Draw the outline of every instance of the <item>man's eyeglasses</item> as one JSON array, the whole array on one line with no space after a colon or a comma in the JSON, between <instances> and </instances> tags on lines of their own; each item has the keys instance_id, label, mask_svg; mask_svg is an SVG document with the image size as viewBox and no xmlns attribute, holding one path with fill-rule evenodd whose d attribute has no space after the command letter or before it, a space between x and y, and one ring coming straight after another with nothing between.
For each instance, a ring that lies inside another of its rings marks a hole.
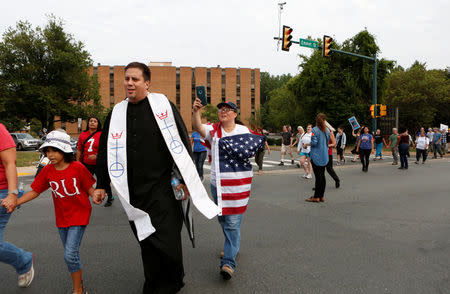
<instances>
[{"instance_id":1,"label":"man's eyeglasses","mask_svg":"<svg viewBox=\"0 0 450 294\"><path fill-rule=\"evenodd\" d=\"M230 111L235 111L233 109L229 108L225 108L227 107L219 109L218 108L218 113L224 112L222 113L228 113Z\"/></svg>"}]
</instances>

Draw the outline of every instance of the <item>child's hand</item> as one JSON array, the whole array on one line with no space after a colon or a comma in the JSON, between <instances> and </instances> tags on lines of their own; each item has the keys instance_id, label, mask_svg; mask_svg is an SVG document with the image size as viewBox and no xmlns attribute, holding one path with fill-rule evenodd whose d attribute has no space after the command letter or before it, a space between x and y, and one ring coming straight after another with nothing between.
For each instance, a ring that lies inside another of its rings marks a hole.
<instances>
[{"instance_id":1,"label":"child's hand","mask_svg":"<svg viewBox=\"0 0 450 294\"><path fill-rule=\"evenodd\" d=\"M5 207L7 211L7 213L11 213L16 209L17 205L17 196L14 194L9 194L7 197L1 200L1 206Z\"/></svg>"},{"instance_id":2,"label":"child's hand","mask_svg":"<svg viewBox=\"0 0 450 294\"><path fill-rule=\"evenodd\" d=\"M95 189L91 197L92 197L94 203L97 204L101 204L107 195L106 191L103 189Z\"/></svg>"}]
</instances>

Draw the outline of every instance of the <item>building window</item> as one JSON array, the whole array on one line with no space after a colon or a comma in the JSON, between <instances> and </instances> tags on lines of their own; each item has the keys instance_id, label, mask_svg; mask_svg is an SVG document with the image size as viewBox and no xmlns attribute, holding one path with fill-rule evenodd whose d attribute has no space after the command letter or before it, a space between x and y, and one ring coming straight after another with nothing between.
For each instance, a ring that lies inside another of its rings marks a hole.
<instances>
[{"instance_id":1,"label":"building window","mask_svg":"<svg viewBox=\"0 0 450 294\"><path fill-rule=\"evenodd\" d=\"M111 106L114 105L114 67L110 67L110 72L109 76L110 84L110 104Z\"/></svg>"},{"instance_id":2,"label":"building window","mask_svg":"<svg viewBox=\"0 0 450 294\"><path fill-rule=\"evenodd\" d=\"M255 82L255 71L253 70L251 70L251 109L255 110L255 86L254 88Z\"/></svg>"},{"instance_id":3,"label":"building window","mask_svg":"<svg viewBox=\"0 0 450 294\"><path fill-rule=\"evenodd\" d=\"M238 108L239 108L240 102L240 71L239 67L236 71L236 100L238 104Z\"/></svg>"},{"instance_id":4,"label":"building window","mask_svg":"<svg viewBox=\"0 0 450 294\"><path fill-rule=\"evenodd\" d=\"M207 101L209 105L211 102L211 75L210 68L207 68L207 87L206 85Z\"/></svg>"},{"instance_id":5,"label":"building window","mask_svg":"<svg viewBox=\"0 0 450 294\"><path fill-rule=\"evenodd\" d=\"M192 85L191 89L192 97L192 102L194 102L196 98L196 93L195 86L196 88L195 72L195 68L192 68L192 81L191 85Z\"/></svg>"},{"instance_id":6,"label":"building window","mask_svg":"<svg viewBox=\"0 0 450 294\"><path fill-rule=\"evenodd\" d=\"M181 102L180 95L180 68L176 68L176 105L178 109L179 111L180 109L180 100Z\"/></svg>"},{"instance_id":7,"label":"building window","mask_svg":"<svg viewBox=\"0 0 450 294\"><path fill-rule=\"evenodd\" d=\"M225 95L226 87L226 76L225 69L222 69L221 78L221 92L222 102L225 102L226 100L226 93Z\"/></svg>"}]
</instances>

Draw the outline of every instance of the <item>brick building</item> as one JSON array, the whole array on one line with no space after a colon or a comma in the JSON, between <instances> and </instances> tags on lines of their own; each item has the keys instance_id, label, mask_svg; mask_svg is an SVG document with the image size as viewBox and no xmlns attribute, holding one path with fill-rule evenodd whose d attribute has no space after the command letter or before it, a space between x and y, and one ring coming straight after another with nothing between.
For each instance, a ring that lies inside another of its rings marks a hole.
<instances>
[{"instance_id":1,"label":"brick building","mask_svg":"<svg viewBox=\"0 0 450 294\"><path fill-rule=\"evenodd\" d=\"M163 93L178 107L186 125L188 131L192 131L192 102L195 97L195 87L201 85L206 86L208 102L215 105L222 101L232 101L237 105L240 112L241 121L248 125L249 120L251 116L260 106L260 70L247 68L234 68L178 67L172 66L170 62L163 62L159 63L150 63L149 65L151 72L150 92ZM98 75L102 104L106 109L121 101L126 97L124 87L124 70L125 66L105 66L99 65L91 68L91 72ZM56 122L55 129L64 126L70 135L75 136L79 134L77 123L72 123ZM82 129L87 125L83 120Z\"/></svg>"}]
</instances>

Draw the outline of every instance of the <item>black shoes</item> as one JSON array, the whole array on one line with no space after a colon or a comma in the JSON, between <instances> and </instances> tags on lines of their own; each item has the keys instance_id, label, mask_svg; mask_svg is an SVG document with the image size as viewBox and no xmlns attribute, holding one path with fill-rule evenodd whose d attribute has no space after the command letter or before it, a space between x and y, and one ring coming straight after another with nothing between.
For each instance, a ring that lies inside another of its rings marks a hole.
<instances>
[{"instance_id":1,"label":"black shoes","mask_svg":"<svg viewBox=\"0 0 450 294\"><path fill-rule=\"evenodd\" d=\"M277 165L281 166L284 166L284 162L281 162Z\"/></svg>"},{"instance_id":2,"label":"black shoes","mask_svg":"<svg viewBox=\"0 0 450 294\"><path fill-rule=\"evenodd\" d=\"M108 199L104 206L105 207L110 207L111 206L114 199L110 199L112 200Z\"/></svg>"},{"instance_id":3,"label":"black shoes","mask_svg":"<svg viewBox=\"0 0 450 294\"><path fill-rule=\"evenodd\" d=\"M340 187L340 181L336 181L335 183L335 187L338 188Z\"/></svg>"}]
</instances>

